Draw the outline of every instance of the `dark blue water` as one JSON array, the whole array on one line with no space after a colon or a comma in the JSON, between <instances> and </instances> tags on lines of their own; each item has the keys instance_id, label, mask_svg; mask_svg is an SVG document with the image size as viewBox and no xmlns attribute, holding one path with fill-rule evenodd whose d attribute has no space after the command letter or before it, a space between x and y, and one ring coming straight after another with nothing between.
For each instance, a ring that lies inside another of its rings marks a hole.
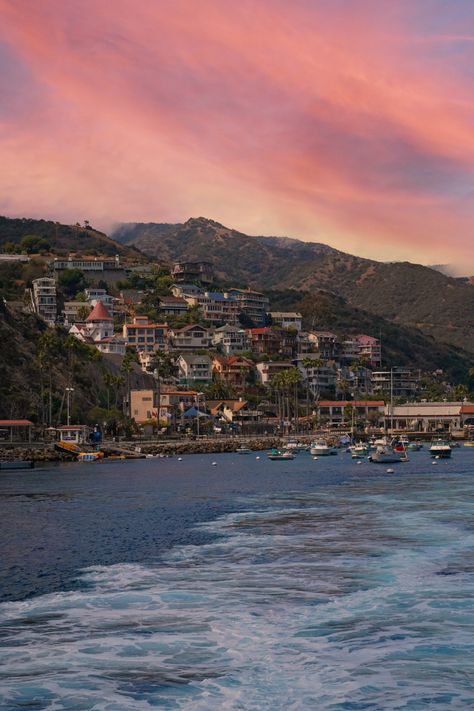
<instances>
[{"instance_id":1,"label":"dark blue water","mask_svg":"<svg viewBox=\"0 0 474 711\"><path fill-rule=\"evenodd\" d=\"M0 647L0 709L96 709L114 711L157 708L184 709L465 709L474 707L473 658L474 635L474 451L458 449L450 460L432 464L427 452L412 453L410 463L395 465L390 475L386 466L354 462L346 455L315 460L303 453L291 462L269 462L262 456L217 455L94 464L71 465L23 473L2 473L0 480L1 564Z\"/></svg>"}]
</instances>

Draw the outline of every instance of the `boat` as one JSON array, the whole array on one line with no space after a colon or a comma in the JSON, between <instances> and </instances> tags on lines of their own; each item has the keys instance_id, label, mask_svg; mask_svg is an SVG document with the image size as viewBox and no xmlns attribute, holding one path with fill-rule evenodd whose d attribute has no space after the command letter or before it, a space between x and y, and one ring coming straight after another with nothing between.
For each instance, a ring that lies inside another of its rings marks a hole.
<instances>
[{"instance_id":1,"label":"boat","mask_svg":"<svg viewBox=\"0 0 474 711\"><path fill-rule=\"evenodd\" d=\"M284 449L289 451L293 451L294 453L298 453L299 451L303 451L307 450L307 445L301 442L294 440L289 440L285 446Z\"/></svg>"},{"instance_id":2,"label":"boat","mask_svg":"<svg viewBox=\"0 0 474 711\"><path fill-rule=\"evenodd\" d=\"M369 461L376 463L383 463L383 464L404 462L408 461L408 458L406 450L403 444L396 440L392 440L389 444L388 440L378 440L375 450L368 457Z\"/></svg>"},{"instance_id":3,"label":"boat","mask_svg":"<svg viewBox=\"0 0 474 711\"><path fill-rule=\"evenodd\" d=\"M313 442L310 446L310 454L313 456L322 456L337 455L337 449L328 445L327 441L323 439L318 439Z\"/></svg>"},{"instance_id":4,"label":"boat","mask_svg":"<svg viewBox=\"0 0 474 711\"><path fill-rule=\"evenodd\" d=\"M360 442L350 448L352 459L360 459L366 457L369 453L369 449L368 445L362 442Z\"/></svg>"},{"instance_id":5,"label":"boat","mask_svg":"<svg viewBox=\"0 0 474 711\"><path fill-rule=\"evenodd\" d=\"M60 441L55 442L55 448L60 451L65 452L71 454L81 454L81 448L76 443L63 440L58 440Z\"/></svg>"},{"instance_id":6,"label":"boat","mask_svg":"<svg viewBox=\"0 0 474 711\"><path fill-rule=\"evenodd\" d=\"M252 453L252 451L250 448L246 447L243 445L241 445L237 450L236 448L236 453L244 455Z\"/></svg>"},{"instance_id":7,"label":"boat","mask_svg":"<svg viewBox=\"0 0 474 711\"><path fill-rule=\"evenodd\" d=\"M96 451L98 452L80 452L77 457L77 460L81 462L85 462L96 461L101 459L105 456L102 452Z\"/></svg>"},{"instance_id":8,"label":"boat","mask_svg":"<svg viewBox=\"0 0 474 711\"><path fill-rule=\"evenodd\" d=\"M464 447L474 447L474 441L467 441L465 442L464 443Z\"/></svg>"},{"instance_id":9,"label":"boat","mask_svg":"<svg viewBox=\"0 0 474 711\"><path fill-rule=\"evenodd\" d=\"M273 461L286 460L292 460L295 458L293 453L290 451L282 451L274 448L268 454L268 458Z\"/></svg>"},{"instance_id":10,"label":"boat","mask_svg":"<svg viewBox=\"0 0 474 711\"><path fill-rule=\"evenodd\" d=\"M429 452L432 457L449 458L451 455L452 448L448 441L439 438L432 441Z\"/></svg>"},{"instance_id":11,"label":"boat","mask_svg":"<svg viewBox=\"0 0 474 711\"><path fill-rule=\"evenodd\" d=\"M8 470L29 469L34 468L34 460L2 460L0 463L0 470Z\"/></svg>"}]
</instances>

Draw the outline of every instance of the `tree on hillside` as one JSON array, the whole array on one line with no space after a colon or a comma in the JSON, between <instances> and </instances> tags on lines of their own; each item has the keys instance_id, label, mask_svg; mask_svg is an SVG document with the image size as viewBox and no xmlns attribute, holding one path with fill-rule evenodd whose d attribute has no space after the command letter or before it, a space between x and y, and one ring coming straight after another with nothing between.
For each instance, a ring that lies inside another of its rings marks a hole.
<instances>
[{"instance_id":1,"label":"tree on hillside","mask_svg":"<svg viewBox=\"0 0 474 711\"><path fill-rule=\"evenodd\" d=\"M58 284L62 289L67 297L72 298L76 294L84 290L87 286L87 282L82 271L78 269L65 269L60 274L58 278Z\"/></svg>"}]
</instances>

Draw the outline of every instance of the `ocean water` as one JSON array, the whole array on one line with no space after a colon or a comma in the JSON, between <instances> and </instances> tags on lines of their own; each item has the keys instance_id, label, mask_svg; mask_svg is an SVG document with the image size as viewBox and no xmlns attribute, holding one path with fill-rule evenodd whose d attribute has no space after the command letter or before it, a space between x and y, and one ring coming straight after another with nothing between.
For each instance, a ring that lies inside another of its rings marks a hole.
<instances>
[{"instance_id":1,"label":"ocean water","mask_svg":"<svg viewBox=\"0 0 474 711\"><path fill-rule=\"evenodd\" d=\"M13 473L0 477L1 575L3 601L0 605L0 709L138 711L155 709L226 710L474 709L474 451L458 449L450 461L440 461L434 467L426 451L411 454L410 463L394 465L392 474L383 465L357 464L344 454L316 461L302 453L292 462L268 462L263 455L194 455L178 459L62 466L23 474Z\"/></svg>"}]
</instances>

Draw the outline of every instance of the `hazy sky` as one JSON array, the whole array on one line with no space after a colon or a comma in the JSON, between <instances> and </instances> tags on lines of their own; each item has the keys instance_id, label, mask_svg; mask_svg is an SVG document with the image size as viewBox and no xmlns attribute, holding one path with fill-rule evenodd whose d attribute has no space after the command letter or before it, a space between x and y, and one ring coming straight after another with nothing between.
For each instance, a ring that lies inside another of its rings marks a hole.
<instances>
[{"instance_id":1,"label":"hazy sky","mask_svg":"<svg viewBox=\"0 0 474 711\"><path fill-rule=\"evenodd\" d=\"M325 242L346 251L382 259L409 259L428 263L453 261L474 267L474 0L0 0L0 213L12 216L41 216L69 222L86 219L105 229L117 221L182 221L193 215L209 217L251 234L278 234Z\"/></svg>"}]
</instances>

